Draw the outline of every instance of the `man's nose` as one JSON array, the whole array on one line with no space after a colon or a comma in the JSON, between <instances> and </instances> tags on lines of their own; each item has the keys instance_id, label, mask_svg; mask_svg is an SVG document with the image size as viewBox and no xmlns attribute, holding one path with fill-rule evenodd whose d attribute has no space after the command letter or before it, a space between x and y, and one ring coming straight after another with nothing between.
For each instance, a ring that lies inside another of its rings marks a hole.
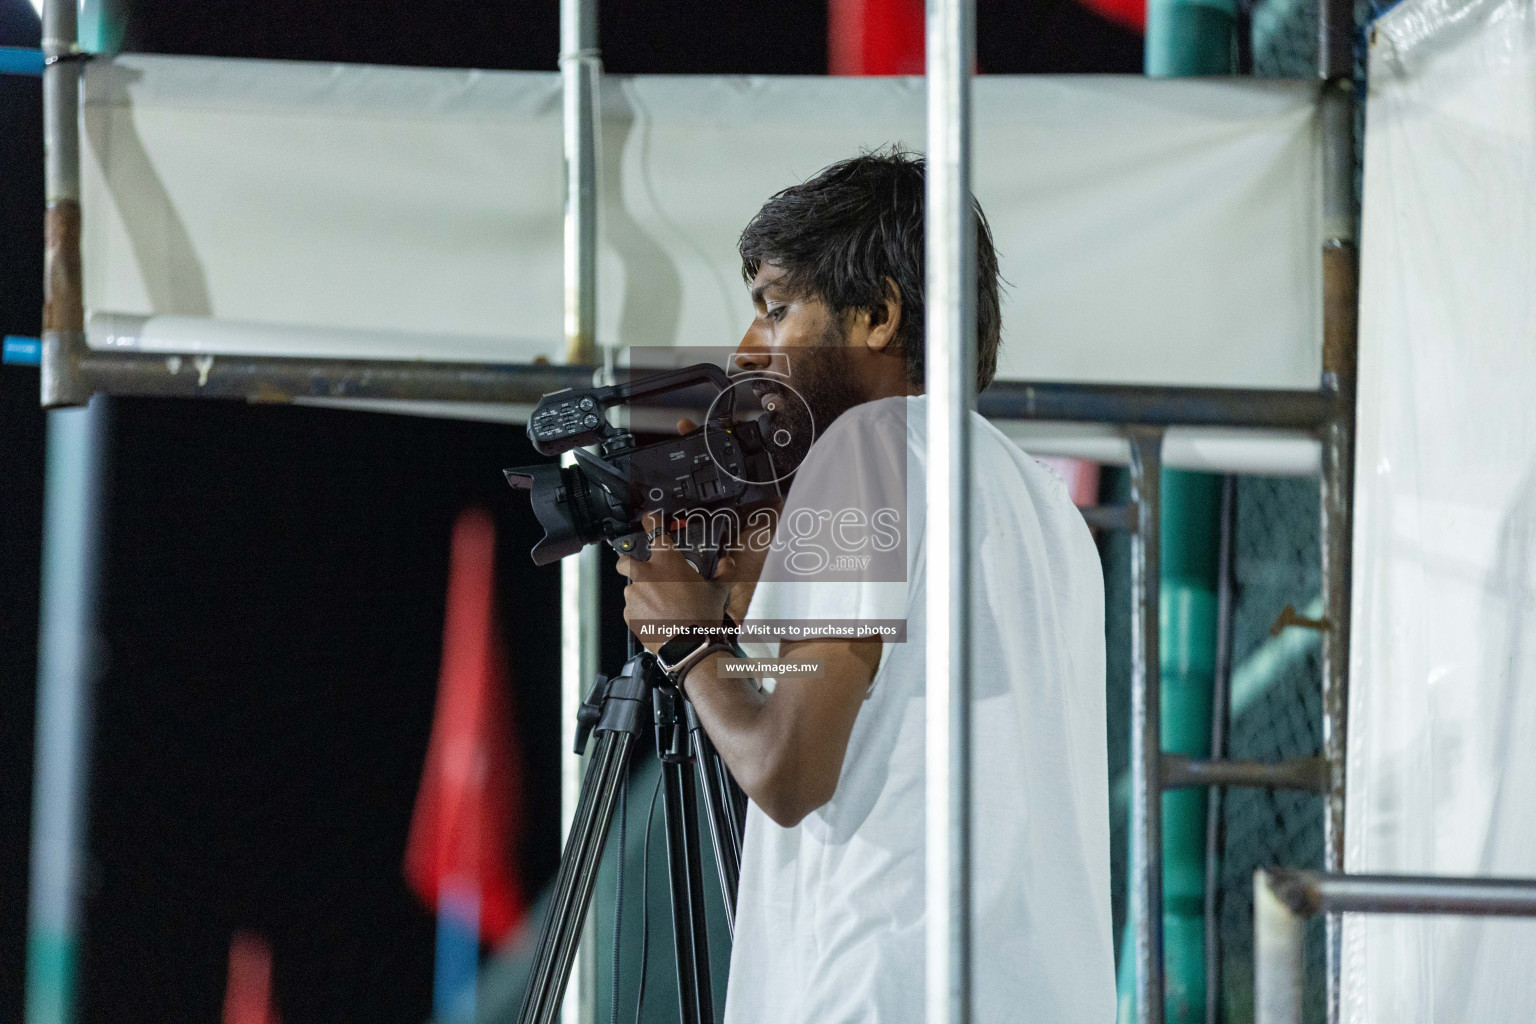
<instances>
[{"instance_id":1,"label":"man's nose","mask_svg":"<svg viewBox=\"0 0 1536 1024\"><path fill-rule=\"evenodd\" d=\"M732 368L734 373L760 372L770 368L773 360L772 353L765 347L753 341L749 332L748 336L744 337L732 359Z\"/></svg>"}]
</instances>

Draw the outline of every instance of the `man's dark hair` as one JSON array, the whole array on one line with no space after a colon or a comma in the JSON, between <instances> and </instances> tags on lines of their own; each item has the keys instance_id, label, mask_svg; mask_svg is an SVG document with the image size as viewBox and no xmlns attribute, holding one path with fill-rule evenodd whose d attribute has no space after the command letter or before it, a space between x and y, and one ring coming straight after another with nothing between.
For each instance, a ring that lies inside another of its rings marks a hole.
<instances>
[{"instance_id":1,"label":"man's dark hair","mask_svg":"<svg viewBox=\"0 0 1536 1024\"><path fill-rule=\"evenodd\" d=\"M764 263L782 268L791 291L819 296L837 316L864 309L880 317L889 294L888 278L899 288L902 313L897 338L905 353L909 383L918 388L924 387L925 254L924 241L925 172L923 158L895 147L837 162L804 183L784 189L769 199L743 231L738 247L749 284ZM977 387L983 390L995 376L1000 339L999 270L990 229L979 205L972 199L978 224Z\"/></svg>"}]
</instances>

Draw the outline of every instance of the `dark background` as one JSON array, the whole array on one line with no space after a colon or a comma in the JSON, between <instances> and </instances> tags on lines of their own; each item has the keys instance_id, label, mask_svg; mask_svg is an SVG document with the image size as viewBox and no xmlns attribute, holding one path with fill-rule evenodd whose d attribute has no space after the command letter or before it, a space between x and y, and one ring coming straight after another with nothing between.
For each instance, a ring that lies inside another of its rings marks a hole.
<instances>
[{"instance_id":1,"label":"dark background","mask_svg":"<svg viewBox=\"0 0 1536 1024\"><path fill-rule=\"evenodd\" d=\"M499 476L501 467L536 460L519 428L339 411L169 400L116 400L111 413L103 634L108 669L98 688L79 1008L86 1024L217 1019L231 931L261 931L274 946L276 1001L286 1021L420 1022L430 1010L433 919L406 890L399 866L435 701L450 523L467 503L490 508L499 526L498 574L504 631L513 660L514 715L529 782L523 872L534 889L551 876L558 854L558 570L532 568L525 554L538 532ZM126 51L553 71L558 47L558 3L451 0L429 4L342 3L331 0L136 0L126 13ZM0 1021L21 1019L45 420L37 405L36 369L0 366ZM817 74L826 72L826 3L798 0L745 4L666 0L606 0L599 29L606 67L613 72ZM38 80L0 76L0 334L37 335L41 300L42 153ZM979 0L979 64L985 72L1139 72L1141 36L1114 27L1069 0ZM0 45L37 46L38 22L26 0L0 0Z\"/></svg>"}]
</instances>

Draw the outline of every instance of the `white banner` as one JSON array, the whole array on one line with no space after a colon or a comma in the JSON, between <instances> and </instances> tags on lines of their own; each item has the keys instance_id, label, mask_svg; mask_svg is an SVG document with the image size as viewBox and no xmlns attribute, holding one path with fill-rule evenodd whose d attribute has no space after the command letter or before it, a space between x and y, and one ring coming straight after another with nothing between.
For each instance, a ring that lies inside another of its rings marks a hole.
<instances>
[{"instance_id":1,"label":"white banner","mask_svg":"<svg viewBox=\"0 0 1536 1024\"><path fill-rule=\"evenodd\" d=\"M1536 510L1536 4L1531 0L1408 0L1378 21L1372 36L1364 179L1359 426L1347 784L1346 867L1353 872L1536 877ZM1349 1024L1422 1024L1451 1021L1524 1024L1536 1013L1536 921L1349 915L1344 930L1344 1011Z\"/></svg>"},{"instance_id":2,"label":"white banner","mask_svg":"<svg viewBox=\"0 0 1536 1024\"><path fill-rule=\"evenodd\" d=\"M85 84L84 257L92 345L175 350L511 361L562 357L562 193L559 78L556 74L459 71L132 55L88 65ZM980 77L975 84L976 191L993 225L1005 279L1003 379L1315 388L1320 374L1320 229L1315 87L1310 83L1085 76ZM610 77L602 92L599 341L627 346L734 345L750 314L735 247L741 229L769 195L865 148L924 142L922 79L670 76Z\"/></svg>"}]
</instances>

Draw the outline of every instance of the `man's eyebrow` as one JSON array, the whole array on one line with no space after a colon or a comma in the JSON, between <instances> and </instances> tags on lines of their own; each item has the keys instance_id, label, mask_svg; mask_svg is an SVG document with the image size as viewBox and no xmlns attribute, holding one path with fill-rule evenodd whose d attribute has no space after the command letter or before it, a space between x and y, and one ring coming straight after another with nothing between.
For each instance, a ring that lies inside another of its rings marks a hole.
<instances>
[{"instance_id":1,"label":"man's eyebrow","mask_svg":"<svg viewBox=\"0 0 1536 1024\"><path fill-rule=\"evenodd\" d=\"M775 279L753 287L750 292L751 300L755 303L759 303L763 300L765 292L770 289L783 287L783 281Z\"/></svg>"}]
</instances>

